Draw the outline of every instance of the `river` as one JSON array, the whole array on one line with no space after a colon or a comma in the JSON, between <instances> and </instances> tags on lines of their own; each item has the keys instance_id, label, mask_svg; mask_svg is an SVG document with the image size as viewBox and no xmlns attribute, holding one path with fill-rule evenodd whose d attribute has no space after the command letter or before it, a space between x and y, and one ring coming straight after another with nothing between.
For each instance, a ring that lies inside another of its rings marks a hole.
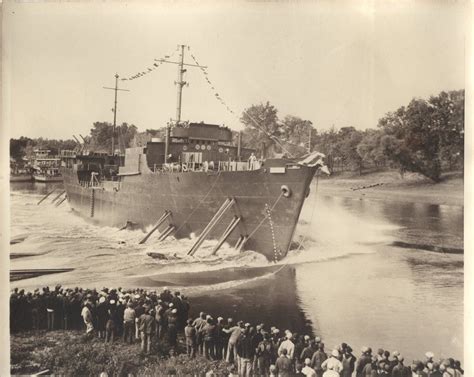
<instances>
[{"instance_id":1,"label":"river","mask_svg":"<svg viewBox=\"0 0 474 377\"><path fill-rule=\"evenodd\" d=\"M50 202L55 193L41 204L36 204L43 196L56 186L33 183L11 185L11 237L19 242L11 246L11 253L34 255L11 260L11 269L36 268L75 268L70 272L44 276L13 282L11 286L30 289L47 285L95 287L115 286L157 289L167 286L190 295L194 314L202 310L217 316L231 317L322 336L329 350L342 342L350 344L358 354L362 345L401 351L408 362L431 350L438 357L453 357L463 361L463 308L464 262L463 255L436 253L418 248L428 245L454 249L463 249L463 207L321 196L314 187L303 208L295 239L305 245L277 264L268 263L260 254L250 251L238 254L226 244L215 257L209 255L216 241L206 241L196 256L161 262L146 256L148 251L183 256L194 241L169 239L159 244L154 236L144 245L137 244L145 234L139 230L121 230L91 225L73 213L65 201L59 208ZM404 242L405 248L396 247L397 242Z\"/></svg>"}]
</instances>

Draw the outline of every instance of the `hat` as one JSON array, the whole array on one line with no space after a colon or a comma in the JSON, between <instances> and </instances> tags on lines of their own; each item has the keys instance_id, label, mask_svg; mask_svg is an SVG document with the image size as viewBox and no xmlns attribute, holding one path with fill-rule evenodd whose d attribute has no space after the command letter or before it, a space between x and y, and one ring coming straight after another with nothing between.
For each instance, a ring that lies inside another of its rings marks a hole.
<instances>
[{"instance_id":1,"label":"hat","mask_svg":"<svg viewBox=\"0 0 474 377\"><path fill-rule=\"evenodd\" d=\"M99 303L102 303L106 301L105 297L103 295L101 298L100 296Z\"/></svg>"},{"instance_id":2,"label":"hat","mask_svg":"<svg viewBox=\"0 0 474 377\"><path fill-rule=\"evenodd\" d=\"M364 346L361 348L361 352L364 353L368 352L369 348L368 350L368 347Z\"/></svg>"},{"instance_id":3,"label":"hat","mask_svg":"<svg viewBox=\"0 0 474 377\"><path fill-rule=\"evenodd\" d=\"M262 326L261 325L257 325L256 328L257 332L258 331L262 329Z\"/></svg>"},{"instance_id":4,"label":"hat","mask_svg":"<svg viewBox=\"0 0 474 377\"><path fill-rule=\"evenodd\" d=\"M170 312L174 313L177 313L177 309L174 309Z\"/></svg>"},{"instance_id":5,"label":"hat","mask_svg":"<svg viewBox=\"0 0 474 377\"><path fill-rule=\"evenodd\" d=\"M309 335L305 335L304 338L305 340L309 340L310 338L310 336Z\"/></svg>"},{"instance_id":6,"label":"hat","mask_svg":"<svg viewBox=\"0 0 474 377\"><path fill-rule=\"evenodd\" d=\"M398 355L397 358L400 362L403 362L404 361L404 357L402 355Z\"/></svg>"},{"instance_id":7,"label":"hat","mask_svg":"<svg viewBox=\"0 0 474 377\"><path fill-rule=\"evenodd\" d=\"M339 351L336 349L334 349L331 353L332 356L335 357L339 357Z\"/></svg>"},{"instance_id":8,"label":"hat","mask_svg":"<svg viewBox=\"0 0 474 377\"><path fill-rule=\"evenodd\" d=\"M114 305L115 304L115 300L110 300L110 304Z\"/></svg>"},{"instance_id":9,"label":"hat","mask_svg":"<svg viewBox=\"0 0 474 377\"><path fill-rule=\"evenodd\" d=\"M208 314L207 316L206 314L206 319L208 319L212 318L212 316ZM170 306L171 306L171 305L170 304Z\"/></svg>"},{"instance_id":10,"label":"hat","mask_svg":"<svg viewBox=\"0 0 474 377\"><path fill-rule=\"evenodd\" d=\"M281 331L277 328L275 328L273 331L274 334L277 334Z\"/></svg>"},{"instance_id":11,"label":"hat","mask_svg":"<svg viewBox=\"0 0 474 377\"><path fill-rule=\"evenodd\" d=\"M400 352L398 351L393 351L392 354L393 357L396 357L400 356Z\"/></svg>"},{"instance_id":12,"label":"hat","mask_svg":"<svg viewBox=\"0 0 474 377\"><path fill-rule=\"evenodd\" d=\"M321 342L321 338L318 336L315 337L315 342L317 343Z\"/></svg>"},{"instance_id":13,"label":"hat","mask_svg":"<svg viewBox=\"0 0 474 377\"><path fill-rule=\"evenodd\" d=\"M433 358L434 356L434 354L433 353L428 351L429 352L426 352L425 356L428 358Z\"/></svg>"},{"instance_id":14,"label":"hat","mask_svg":"<svg viewBox=\"0 0 474 377\"><path fill-rule=\"evenodd\" d=\"M250 323L247 322L247 324L246 322L244 326L246 327L250 327Z\"/></svg>"},{"instance_id":15,"label":"hat","mask_svg":"<svg viewBox=\"0 0 474 377\"><path fill-rule=\"evenodd\" d=\"M217 319L218 321L222 321L223 319L223 317L218 317Z\"/></svg>"},{"instance_id":16,"label":"hat","mask_svg":"<svg viewBox=\"0 0 474 377\"><path fill-rule=\"evenodd\" d=\"M169 307L173 307L175 305L173 303L169 303Z\"/></svg>"}]
</instances>

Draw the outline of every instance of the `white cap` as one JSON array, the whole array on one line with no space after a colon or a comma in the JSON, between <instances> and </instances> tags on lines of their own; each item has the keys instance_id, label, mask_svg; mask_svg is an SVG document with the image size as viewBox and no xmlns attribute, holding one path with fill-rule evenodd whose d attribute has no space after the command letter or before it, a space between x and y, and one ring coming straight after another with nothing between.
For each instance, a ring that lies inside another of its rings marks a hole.
<instances>
[{"instance_id":1,"label":"white cap","mask_svg":"<svg viewBox=\"0 0 474 377\"><path fill-rule=\"evenodd\" d=\"M110 304L113 304L111 305L115 304L115 300L110 300Z\"/></svg>"},{"instance_id":2,"label":"white cap","mask_svg":"<svg viewBox=\"0 0 474 377\"><path fill-rule=\"evenodd\" d=\"M434 356L435 355L431 352L426 352L425 356L428 358L433 358Z\"/></svg>"},{"instance_id":3,"label":"white cap","mask_svg":"<svg viewBox=\"0 0 474 377\"><path fill-rule=\"evenodd\" d=\"M177 309L174 309L170 312L174 313L177 313Z\"/></svg>"}]
</instances>

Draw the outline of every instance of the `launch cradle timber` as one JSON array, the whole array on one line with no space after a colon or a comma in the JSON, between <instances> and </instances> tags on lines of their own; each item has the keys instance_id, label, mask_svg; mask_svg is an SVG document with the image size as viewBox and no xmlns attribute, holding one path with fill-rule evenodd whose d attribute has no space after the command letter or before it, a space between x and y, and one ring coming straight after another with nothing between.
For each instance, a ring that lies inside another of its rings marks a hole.
<instances>
[{"instance_id":1,"label":"launch cradle timber","mask_svg":"<svg viewBox=\"0 0 474 377\"><path fill-rule=\"evenodd\" d=\"M161 241L171 235L179 239L196 235L195 241L188 254L193 255L205 239L219 240L212 253L216 253L223 243L227 242L238 250L254 250L275 261L282 259L289 250L304 200L308 196L310 184L317 169L323 166L322 155L318 153L310 154L299 160L281 159L268 159L259 163L250 149L241 148L240 139L237 146L232 144L232 133L228 128L204 123L181 123L180 118L184 48L182 49L179 70L177 119L173 126L167 127L165 141L153 140L144 146L126 149L124 158L120 157L120 166L116 166L117 156L89 153L64 153L62 164L62 173L68 201L74 211L100 225L122 227L127 223L143 229L154 227L141 242L145 242L155 230L160 232L157 238Z\"/></svg>"}]
</instances>

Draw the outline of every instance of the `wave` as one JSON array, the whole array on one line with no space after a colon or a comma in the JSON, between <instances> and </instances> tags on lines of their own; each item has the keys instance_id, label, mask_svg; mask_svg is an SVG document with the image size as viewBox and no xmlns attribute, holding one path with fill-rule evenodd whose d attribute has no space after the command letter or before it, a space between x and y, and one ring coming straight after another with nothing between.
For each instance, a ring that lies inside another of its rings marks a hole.
<instances>
[{"instance_id":1,"label":"wave","mask_svg":"<svg viewBox=\"0 0 474 377\"><path fill-rule=\"evenodd\" d=\"M317 263L364 253L374 253L381 244L389 244L394 241L389 234L395 227L389 223L360 218L346 209L339 203L332 201L325 201L315 197L308 198L304 206L294 239L299 247L289 251L287 257L275 264L256 251L248 250L240 253L225 242L216 255L211 255L217 240L206 240L195 255L191 257L186 254L195 241L195 237L177 240L171 237L160 243L154 234L145 245L139 243L146 233L142 230L122 229L97 226L87 222L72 211L66 203L57 208L48 199L40 205L35 205L42 196L34 192L15 192L11 194L12 217L11 236L29 235L20 243L12 246L12 253L37 253L31 257L21 258L22 266L35 265L41 262L42 267L58 266L65 267L74 267L76 271L60 275L64 280L73 283L86 281L91 284L103 280L104 276L111 278L118 277L124 281L145 281L148 277L157 282L157 275L198 274L205 272L212 272L219 275L224 280L207 288L214 290L216 286L223 287L236 281L226 279L226 274L217 272L235 269L242 271L263 268L260 278L267 277L283 266L305 263ZM168 260L156 260L148 256L149 252L158 252L168 256Z\"/></svg>"}]
</instances>

